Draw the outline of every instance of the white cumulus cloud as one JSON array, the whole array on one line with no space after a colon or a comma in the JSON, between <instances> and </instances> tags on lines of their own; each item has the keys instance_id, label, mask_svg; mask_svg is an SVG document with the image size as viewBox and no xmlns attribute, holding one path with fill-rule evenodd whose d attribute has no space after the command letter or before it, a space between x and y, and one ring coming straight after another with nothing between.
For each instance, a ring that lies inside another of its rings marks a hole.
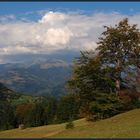
<instances>
[{"instance_id":1,"label":"white cumulus cloud","mask_svg":"<svg viewBox=\"0 0 140 140\"><path fill-rule=\"evenodd\" d=\"M60 12L54 12L50 11L52 12L46 12L42 17L42 18L37 21L16 20L15 16L8 16L2 19L6 21L7 18L12 18L12 22L0 22L0 54L9 54L32 53L52 53L56 51L67 49L78 50L78 51L87 49L90 50L94 50L97 46L96 42L98 41L98 38L104 30L103 26L106 25L111 26L109 25L114 25L124 18L128 16L130 23L134 24L138 24L139 29L140 27L140 14L131 15L131 16L121 14L116 12L108 13L93 13L89 15L77 13L72 13L66 12L68 13Z\"/></svg>"},{"instance_id":2,"label":"white cumulus cloud","mask_svg":"<svg viewBox=\"0 0 140 140\"><path fill-rule=\"evenodd\" d=\"M37 36L37 37L39 41L39 42L43 42L45 46L46 45L50 45L55 46L60 44L61 45L65 45L69 42L70 38L72 35L72 34L68 28L49 28L43 35Z\"/></svg>"},{"instance_id":3,"label":"white cumulus cloud","mask_svg":"<svg viewBox=\"0 0 140 140\"><path fill-rule=\"evenodd\" d=\"M59 12L55 12L51 11L49 12L43 16L41 20L38 21L41 23L47 23L53 25L57 22L65 21L64 20L68 17L64 14Z\"/></svg>"}]
</instances>

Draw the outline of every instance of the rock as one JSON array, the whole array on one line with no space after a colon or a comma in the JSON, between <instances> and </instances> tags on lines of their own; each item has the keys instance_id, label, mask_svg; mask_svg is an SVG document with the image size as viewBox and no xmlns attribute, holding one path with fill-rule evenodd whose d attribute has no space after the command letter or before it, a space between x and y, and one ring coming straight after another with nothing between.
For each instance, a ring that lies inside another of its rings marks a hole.
<instances>
[{"instance_id":1,"label":"rock","mask_svg":"<svg viewBox=\"0 0 140 140\"><path fill-rule=\"evenodd\" d=\"M19 129L22 129L20 130L25 129L24 124L20 124L19 127Z\"/></svg>"}]
</instances>

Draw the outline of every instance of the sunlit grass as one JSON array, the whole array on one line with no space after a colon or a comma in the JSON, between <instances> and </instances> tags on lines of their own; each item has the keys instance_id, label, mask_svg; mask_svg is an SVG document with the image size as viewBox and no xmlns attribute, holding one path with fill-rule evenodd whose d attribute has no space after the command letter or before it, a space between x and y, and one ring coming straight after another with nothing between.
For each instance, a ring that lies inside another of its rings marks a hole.
<instances>
[{"instance_id":1,"label":"sunlit grass","mask_svg":"<svg viewBox=\"0 0 140 140\"><path fill-rule=\"evenodd\" d=\"M45 138L49 137L56 138L140 138L140 109L134 109L136 110L129 111L129 112L114 116L114 117L107 119L95 122L89 122L84 119L79 119L81 120L74 121L74 126L76 126L72 129L65 129L65 123L63 124L52 125L37 127L31 128L27 128L22 130L18 129L8 130L0 132L0 138Z\"/></svg>"}]
</instances>

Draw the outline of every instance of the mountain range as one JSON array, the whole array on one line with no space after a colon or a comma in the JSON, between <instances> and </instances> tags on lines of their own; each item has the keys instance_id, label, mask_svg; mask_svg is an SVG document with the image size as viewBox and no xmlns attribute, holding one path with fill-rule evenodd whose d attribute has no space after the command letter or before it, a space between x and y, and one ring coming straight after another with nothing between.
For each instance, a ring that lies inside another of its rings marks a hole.
<instances>
[{"instance_id":1,"label":"mountain range","mask_svg":"<svg viewBox=\"0 0 140 140\"><path fill-rule=\"evenodd\" d=\"M38 54L30 55L32 54L20 55L11 55L3 56L3 60L4 58L6 63L0 64L0 82L5 84L7 87L20 93L23 93L27 95L32 95L39 96L37 95L44 96L49 96L60 97L68 93L67 92L66 84L69 79L71 74L73 61L76 56L80 55L76 52L69 52L65 53L57 53L52 55Z\"/></svg>"}]
</instances>

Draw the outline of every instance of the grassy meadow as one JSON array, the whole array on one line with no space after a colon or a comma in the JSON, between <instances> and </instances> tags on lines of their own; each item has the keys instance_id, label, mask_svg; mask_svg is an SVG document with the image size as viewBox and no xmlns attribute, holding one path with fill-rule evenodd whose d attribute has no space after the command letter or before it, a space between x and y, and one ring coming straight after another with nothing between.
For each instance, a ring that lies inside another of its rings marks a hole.
<instances>
[{"instance_id":1,"label":"grassy meadow","mask_svg":"<svg viewBox=\"0 0 140 140\"><path fill-rule=\"evenodd\" d=\"M49 125L38 127L27 128L22 130L18 129L15 129L3 131L0 132L0 138L140 138L140 109L136 109L131 111L117 115L111 118L106 119L94 122L90 122L85 120L87 119L82 119L74 121L74 128L72 129L65 129L65 123L61 124Z\"/></svg>"}]
</instances>

